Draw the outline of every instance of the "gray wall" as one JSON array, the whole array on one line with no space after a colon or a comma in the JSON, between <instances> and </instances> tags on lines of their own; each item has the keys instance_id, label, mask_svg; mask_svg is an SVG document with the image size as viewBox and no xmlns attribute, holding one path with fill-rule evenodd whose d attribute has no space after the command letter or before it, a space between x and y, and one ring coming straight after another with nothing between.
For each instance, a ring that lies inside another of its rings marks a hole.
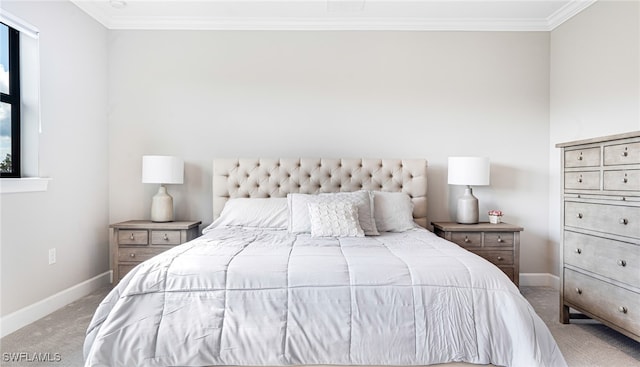
<instances>
[{"instance_id":1,"label":"gray wall","mask_svg":"<svg viewBox=\"0 0 640 367\"><path fill-rule=\"evenodd\" d=\"M109 31L109 103L110 221L149 217L150 200L158 186L141 183L141 155L166 154L181 156L186 162L185 185L170 185L178 218L196 219L211 222L211 161L213 157L274 156L371 157L424 157L430 161L429 220L447 220L453 217L453 205L463 190L446 184L446 157L457 155L485 155L492 160L492 185L474 189L480 200L482 219L487 220L486 211L492 208L503 209L506 221L525 226L522 241L522 272L550 272L548 243L549 33L543 32L317 32Z\"/></svg>"},{"instance_id":2,"label":"gray wall","mask_svg":"<svg viewBox=\"0 0 640 367\"><path fill-rule=\"evenodd\" d=\"M550 182L550 237L558 254L552 258L555 271L559 266L558 262L561 221L560 214L560 152L554 145L563 142L640 130L640 1L605 1L601 0L551 32L550 147Z\"/></svg>"},{"instance_id":3,"label":"gray wall","mask_svg":"<svg viewBox=\"0 0 640 367\"><path fill-rule=\"evenodd\" d=\"M107 71L107 30L69 2L22 2L2 1L2 8L38 27L40 31L42 133L39 138L40 175L52 178L48 192L1 194L1 218L0 315L6 315L84 281L108 270L108 210ZM48 248L57 248L57 264L48 265Z\"/></svg>"},{"instance_id":4,"label":"gray wall","mask_svg":"<svg viewBox=\"0 0 640 367\"><path fill-rule=\"evenodd\" d=\"M486 155L492 159L492 185L475 189L483 212L494 207L506 212L505 220L522 226L522 272L557 273L559 224L559 154L553 146L557 142L640 129L638 3L600 1L550 33L398 32L261 32L107 31L69 2L1 2L1 6L41 29L43 133L40 137L40 174L54 178L45 193L2 194L0 315L5 315L108 270L108 222L148 217L150 199L158 187L139 182L142 154L174 154L186 159L186 184L168 187L175 199L177 217L211 221L210 168L212 157L279 156L425 157L430 160L429 220L453 219L455 201L462 189L446 185L446 158L455 155ZM58 264L47 266L47 249L58 248Z\"/></svg>"}]
</instances>

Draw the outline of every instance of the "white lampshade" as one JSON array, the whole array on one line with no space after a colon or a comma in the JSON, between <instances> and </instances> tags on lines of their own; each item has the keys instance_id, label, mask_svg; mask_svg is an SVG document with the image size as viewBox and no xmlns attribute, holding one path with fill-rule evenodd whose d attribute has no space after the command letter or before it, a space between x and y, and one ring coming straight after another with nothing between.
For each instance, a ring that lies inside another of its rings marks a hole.
<instances>
[{"instance_id":1,"label":"white lampshade","mask_svg":"<svg viewBox=\"0 0 640 367\"><path fill-rule=\"evenodd\" d=\"M475 186L490 185L490 165L489 158L483 157L448 157L448 183L454 185L464 185Z\"/></svg>"},{"instance_id":2,"label":"white lampshade","mask_svg":"<svg viewBox=\"0 0 640 367\"><path fill-rule=\"evenodd\" d=\"M143 156L142 169L142 183L183 184L184 176L184 163L182 159L171 156L161 156L152 155L148 156Z\"/></svg>"}]
</instances>

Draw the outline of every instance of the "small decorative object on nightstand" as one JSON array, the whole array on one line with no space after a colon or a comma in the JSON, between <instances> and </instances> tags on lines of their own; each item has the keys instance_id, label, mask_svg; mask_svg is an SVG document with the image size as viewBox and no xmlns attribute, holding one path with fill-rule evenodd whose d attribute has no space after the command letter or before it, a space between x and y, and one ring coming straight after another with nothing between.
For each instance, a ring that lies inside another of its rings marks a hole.
<instances>
[{"instance_id":1,"label":"small decorative object on nightstand","mask_svg":"<svg viewBox=\"0 0 640 367\"><path fill-rule=\"evenodd\" d=\"M490 210L488 213L489 219L489 223L493 224L497 224L502 222L502 218L503 214L502 211L498 210Z\"/></svg>"},{"instance_id":2,"label":"small decorative object on nightstand","mask_svg":"<svg viewBox=\"0 0 640 367\"><path fill-rule=\"evenodd\" d=\"M461 224L450 222L432 222L435 234L443 238L455 243L468 250L484 258L494 264L499 268L514 282L516 286L519 286L519 255L520 233L524 228L506 223L491 224L487 223L480 223L472 225Z\"/></svg>"},{"instance_id":3,"label":"small decorative object on nightstand","mask_svg":"<svg viewBox=\"0 0 640 367\"><path fill-rule=\"evenodd\" d=\"M114 230L111 245L111 268L113 272L113 284L117 283L131 270L140 263L173 247L198 237L200 221L176 221L168 223L159 223L143 220L133 220L109 225Z\"/></svg>"}]
</instances>

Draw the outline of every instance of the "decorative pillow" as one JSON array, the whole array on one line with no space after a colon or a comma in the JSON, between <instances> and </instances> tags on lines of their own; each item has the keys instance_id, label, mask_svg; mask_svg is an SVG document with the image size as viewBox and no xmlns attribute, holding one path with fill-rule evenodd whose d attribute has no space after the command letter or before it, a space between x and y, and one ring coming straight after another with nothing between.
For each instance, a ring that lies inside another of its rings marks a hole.
<instances>
[{"instance_id":1,"label":"decorative pillow","mask_svg":"<svg viewBox=\"0 0 640 367\"><path fill-rule=\"evenodd\" d=\"M355 205L358 211L358 219L361 227L366 235L379 235L378 230L376 228L373 211L373 195L368 191L361 190L354 192L326 193L314 195L293 193L287 195L289 215L289 232L294 233L309 233L311 230L311 223L309 213L308 204L312 202L316 203L321 202L342 202L351 203Z\"/></svg>"},{"instance_id":2,"label":"decorative pillow","mask_svg":"<svg viewBox=\"0 0 640 367\"><path fill-rule=\"evenodd\" d=\"M374 216L377 229L381 232L402 232L414 228L416 225L413 218L413 204L408 194L400 192L391 192L373 191L374 201Z\"/></svg>"},{"instance_id":3,"label":"decorative pillow","mask_svg":"<svg viewBox=\"0 0 640 367\"><path fill-rule=\"evenodd\" d=\"M358 221L358 212L357 208L354 204L345 202L310 202L308 207L311 224L311 237L364 237L364 233Z\"/></svg>"},{"instance_id":4,"label":"decorative pillow","mask_svg":"<svg viewBox=\"0 0 640 367\"><path fill-rule=\"evenodd\" d=\"M283 229L287 229L288 218L287 205L287 198L237 198L228 200L225 204L219 218L214 221L210 226L203 230L205 234L209 229L226 226L238 226L256 228Z\"/></svg>"}]
</instances>

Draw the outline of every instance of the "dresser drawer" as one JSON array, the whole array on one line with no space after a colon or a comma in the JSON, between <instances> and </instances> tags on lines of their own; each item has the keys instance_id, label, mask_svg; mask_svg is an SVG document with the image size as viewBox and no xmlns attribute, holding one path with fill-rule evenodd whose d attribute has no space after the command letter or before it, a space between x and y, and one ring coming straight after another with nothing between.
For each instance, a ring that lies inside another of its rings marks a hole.
<instances>
[{"instance_id":1,"label":"dresser drawer","mask_svg":"<svg viewBox=\"0 0 640 367\"><path fill-rule=\"evenodd\" d=\"M640 286L640 245L633 244L569 231L565 231L564 236L564 246L563 251L565 264L569 264L630 285L636 286Z\"/></svg>"},{"instance_id":2,"label":"dresser drawer","mask_svg":"<svg viewBox=\"0 0 640 367\"><path fill-rule=\"evenodd\" d=\"M636 207L616 205L609 205L588 203L574 202L565 202L565 225L568 226L631 237L640 238L640 207Z\"/></svg>"},{"instance_id":3,"label":"dresser drawer","mask_svg":"<svg viewBox=\"0 0 640 367\"><path fill-rule=\"evenodd\" d=\"M604 165L615 165L636 164L640 164L640 142L633 143L629 143L616 145L604 146Z\"/></svg>"},{"instance_id":4,"label":"dresser drawer","mask_svg":"<svg viewBox=\"0 0 640 367\"><path fill-rule=\"evenodd\" d=\"M564 299L573 304L596 316L600 317L613 323L618 326L635 334L640 336L640 294L625 289L569 269L564 269Z\"/></svg>"},{"instance_id":5,"label":"dresser drawer","mask_svg":"<svg viewBox=\"0 0 640 367\"><path fill-rule=\"evenodd\" d=\"M566 172L564 176L564 181L565 189L573 189L596 190L600 189L600 171L586 171L584 172Z\"/></svg>"},{"instance_id":6,"label":"dresser drawer","mask_svg":"<svg viewBox=\"0 0 640 367\"><path fill-rule=\"evenodd\" d=\"M156 255L166 251L166 248L158 248L148 247L134 248L120 247L118 254L118 262L141 262L149 259Z\"/></svg>"},{"instance_id":7,"label":"dresser drawer","mask_svg":"<svg viewBox=\"0 0 640 367\"><path fill-rule=\"evenodd\" d=\"M476 232L453 232L451 235L451 241L463 247L482 247L482 233Z\"/></svg>"},{"instance_id":8,"label":"dresser drawer","mask_svg":"<svg viewBox=\"0 0 640 367\"><path fill-rule=\"evenodd\" d=\"M177 230L167 230L161 231L153 230L151 231L152 245L177 245L181 243L181 231Z\"/></svg>"},{"instance_id":9,"label":"dresser drawer","mask_svg":"<svg viewBox=\"0 0 640 367\"><path fill-rule=\"evenodd\" d=\"M564 155L565 159L564 163L565 167L571 168L574 167L581 167L600 166L600 147L595 147L593 148L589 148L574 150L566 150Z\"/></svg>"},{"instance_id":10,"label":"dresser drawer","mask_svg":"<svg viewBox=\"0 0 640 367\"><path fill-rule=\"evenodd\" d=\"M148 231L144 230L118 230L118 244L129 245L148 245Z\"/></svg>"},{"instance_id":11,"label":"dresser drawer","mask_svg":"<svg viewBox=\"0 0 640 367\"><path fill-rule=\"evenodd\" d=\"M604 190L634 191L640 190L640 170L616 170L612 171L604 171Z\"/></svg>"},{"instance_id":12,"label":"dresser drawer","mask_svg":"<svg viewBox=\"0 0 640 367\"><path fill-rule=\"evenodd\" d=\"M484 243L484 247L513 247L514 241L514 232L485 232Z\"/></svg>"},{"instance_id":13,"label":"dresser drawer","mask_svg":"<svg viewBox=\"0 0 640 367\"><path fill-rule=\"evenodd\" d=\"M481 250L473 252L484 258L492 263L496 265L514 265L514 260L513 251L504 250L506 251L498 250L493 251L491 250Z\"/></svg>"}]
</instances>

